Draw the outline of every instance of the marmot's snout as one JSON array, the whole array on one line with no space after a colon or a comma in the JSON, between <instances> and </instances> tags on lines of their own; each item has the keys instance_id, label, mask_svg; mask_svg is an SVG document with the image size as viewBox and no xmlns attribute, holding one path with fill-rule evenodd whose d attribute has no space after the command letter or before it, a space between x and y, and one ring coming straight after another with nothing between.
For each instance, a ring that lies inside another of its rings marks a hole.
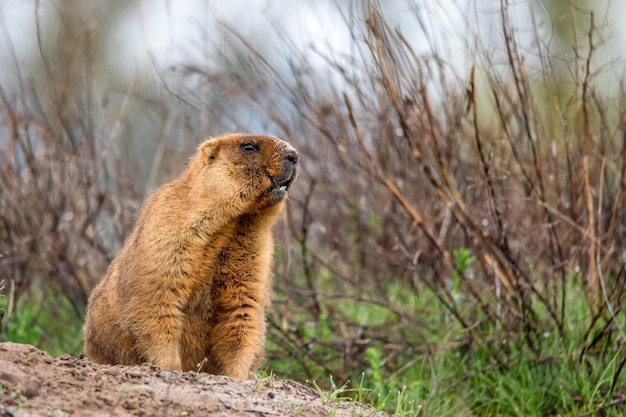
<instances>
[{"instance_id":1,"label":"marmot's snout","mask_svg":"<svg viewBox=\"0 0 626 417\"><path fill-rule=\"evenodd\" d=\"M290 148L285 150L285 154L284 159L285 159L290 162L294 165L298 165L297 164L299 160L299 156L298 152L294 149Z\"/></svg>"}]
</instances>

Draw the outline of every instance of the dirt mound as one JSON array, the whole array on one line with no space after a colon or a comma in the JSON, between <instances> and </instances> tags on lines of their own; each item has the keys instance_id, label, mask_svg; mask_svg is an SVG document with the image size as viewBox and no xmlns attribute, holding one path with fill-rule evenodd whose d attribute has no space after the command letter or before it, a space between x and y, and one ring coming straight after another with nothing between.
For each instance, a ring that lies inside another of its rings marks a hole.
<instances>
[{"instance_id":1,"label":"dirt mound","mask_svg":"<svg viewBox=\"0 0 626 417\"><path fill-rule=\"evenodd\" d=\"M75 416L213 416L361 416L381 415L366 406L353 402L334 401L324 404L316 391L293 381L266 378L255 381L241 381L222 376L185 372L165 371L150 365L132 366L114 366L100 365L68 355L54 358L31 346L12 343L0 343L0 417L25 416L50 416L54 417Z\"/></svg>"}]
</instances>

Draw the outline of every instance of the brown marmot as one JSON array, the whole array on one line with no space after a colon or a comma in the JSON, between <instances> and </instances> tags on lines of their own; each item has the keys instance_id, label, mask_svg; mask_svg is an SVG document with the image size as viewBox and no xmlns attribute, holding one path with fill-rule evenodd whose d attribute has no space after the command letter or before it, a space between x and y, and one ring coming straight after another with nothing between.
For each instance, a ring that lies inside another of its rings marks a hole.
<instances>
[{"instance_id":1,"label":"brown marmot","mask_svg":"<svg viewBox=\"0 0 626 417\"><path fill-rule=\"evenodd\" d=\"M257 370L264 356L265 336L264 310L270 301L270 285L274 246L272 228L285 204L287 192L297 173L299 155L291 145L275 137L259 135L232 134L208 140L200 146L179 178L159 188L146 202L131 234L90 296L84 328L85 355L96 362L110 364L138 364L146 362L171 370L198 370L245 379Z\"/></svg>"}]
</instances>

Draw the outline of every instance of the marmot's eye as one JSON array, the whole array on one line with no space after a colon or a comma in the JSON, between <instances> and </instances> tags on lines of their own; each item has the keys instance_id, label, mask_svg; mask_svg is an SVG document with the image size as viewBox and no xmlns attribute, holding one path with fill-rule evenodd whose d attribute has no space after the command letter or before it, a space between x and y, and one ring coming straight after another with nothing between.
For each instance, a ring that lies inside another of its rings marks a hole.
<instances>
[{"instance_id":1,"label":"marmot's eye","mask_svg":"<svg viewBox=\"0 0 626 417\"><path fill-rule=\"evenodd\" d=\"M259 150L258 146L255 145L255 144L248 142L245 143L241 145L241 147L242 150L250 152L255 152Z\"/></svg>"}]
</instances>

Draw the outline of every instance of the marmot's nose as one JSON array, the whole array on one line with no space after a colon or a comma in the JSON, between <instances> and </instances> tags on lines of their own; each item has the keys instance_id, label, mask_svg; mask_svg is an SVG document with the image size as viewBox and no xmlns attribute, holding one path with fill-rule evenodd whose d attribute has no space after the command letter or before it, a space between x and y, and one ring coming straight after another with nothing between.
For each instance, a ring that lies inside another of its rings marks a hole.
<instances>
[{"instance_id":1,"label":"marmot's nose","mask_svg":"<svg viewBox=\"0 0 626 417\"><path fill-rule=\"evenodd\" d=\"M286 150L284 158L293 164L297 164L299 159L299 155L297 151L293 150Z\"/></svg>"}]
</instances>

